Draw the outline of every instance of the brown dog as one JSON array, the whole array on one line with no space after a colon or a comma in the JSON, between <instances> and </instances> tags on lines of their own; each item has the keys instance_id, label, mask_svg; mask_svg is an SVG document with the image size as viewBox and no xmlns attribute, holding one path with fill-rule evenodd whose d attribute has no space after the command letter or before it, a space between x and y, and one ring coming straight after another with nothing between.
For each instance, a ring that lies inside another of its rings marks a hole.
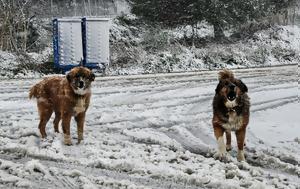
<instances>
[{"instance_id":1,"label":"brown dog","mask_svg":"<svg viewBox=\"0 0 300 189\"><path fill-rule=\"evenodd\" d=\"M247 86L240 80L235 78L232 72L228 70L224 70L219 72L219 83L215 91L216 92L213 101L213 118L212 122L214 130L214 133L218 143L218 155L220 159L226 158L226 149L227 151L231 150L231 131L235 131L236 135L238 148L238 152L237 157L238 161L245 161L244 152L244 145L246 130L247 124L248 126L250 111L249 113L250 103L249 98L247 94L248 90ZM224 132L226 132L226 147L223 138Z\"/></svg>"},{"instance_id":2,"label":"brown dog","mask_svg":"<svg viewBox=\"0 0 300 189\"><path fill-rule=\"evenodd\" d=\"M86 112L88 108L90 102L91 92L91 82L95 80L95 76L89 69L82 67L75 67L68 73L66 77L62 77L56 76L47 78L33 86L30 90L29 97L30 98L34 97L37 98L37 104L40 118L39 127L42 139L43 138L47 137L45 129L46 125L50 118L53 112L55 112L54 127L55 132L59 132L58 124L62 118L62 127L64 135L64 142L67 146L72 144L70 134L70 122L73 115L77 123L78 143L83 139L83 133L85 117Z\"/></svg>"}]
</instances>

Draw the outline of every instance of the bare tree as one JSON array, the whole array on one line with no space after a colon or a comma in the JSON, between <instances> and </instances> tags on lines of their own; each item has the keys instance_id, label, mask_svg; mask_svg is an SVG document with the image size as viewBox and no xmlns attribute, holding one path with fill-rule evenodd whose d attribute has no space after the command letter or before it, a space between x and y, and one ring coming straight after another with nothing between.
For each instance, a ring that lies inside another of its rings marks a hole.
<instances>
[{"instance_id":1,"label":"bare tree","mask_svg":"<svg viewBox=\"0 0 300 189\"><path fill-rule=\"evenodd\" d=\"M33 5L31 0L0 0L0 49L2 50L19 52L23 52L27 51L28 46L30 46L29 41L30 35L32 31L32 21L35 16L34 13L30 12L29 7Z\"/></svg>"}]
</instances>

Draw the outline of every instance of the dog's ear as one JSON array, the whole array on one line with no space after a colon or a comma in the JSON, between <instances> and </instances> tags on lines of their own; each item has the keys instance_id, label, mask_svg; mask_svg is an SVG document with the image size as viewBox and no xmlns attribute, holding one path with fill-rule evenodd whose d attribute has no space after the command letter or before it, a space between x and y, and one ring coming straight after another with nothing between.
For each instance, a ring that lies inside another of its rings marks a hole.
<instances>
[{"instance_id":1,"label":"dog's ear","mask_svg":"<svg viewBox=\"0 0 300 189\"><path fill-rule=\"evenodd\" d=\"M95 79L95 74L91 72L90 77L89 75L89 80L92 81L96 80Z\"/></svg>"},{"instance_id":2,"label":"dog's ear","mask_svg":"<svg viewBox=\"0 0 300 189\"><path fill-rule=\"evenodd\" d=\"M72 77L70 71L66 76L66 77L69 83L70 81L71 83Z\"/></svg>"},{"instance_id":3,"label":"dog's ear","mask_svg":"<svg viewBox=\"0 0 300 189\"><path fill-rule=\"evenodd\" d=\"M238 85L241 90L241 91L245 93L246 92L248 92L248 87L245 85L247 84L245 84L240 80L239 79L239 84Z\"/></svg>"},{"instance_id":4,"label":"dog's ear","mask_svg":"<svg viewBox=\"0 0 300 189\"><path fill-rule=\"evenodd\" d=\"M222 82L220 80L215 90L216 94L218 94L222 88Z\"/></svg>"}]
</instances>

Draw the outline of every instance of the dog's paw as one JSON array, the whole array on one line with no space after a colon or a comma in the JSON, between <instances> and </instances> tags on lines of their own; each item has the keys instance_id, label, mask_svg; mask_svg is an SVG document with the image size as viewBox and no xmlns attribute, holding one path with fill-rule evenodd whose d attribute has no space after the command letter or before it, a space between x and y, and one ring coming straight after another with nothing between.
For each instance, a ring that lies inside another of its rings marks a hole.
<instances>
[{"instance_id":1,"label":"dog's paw","mask_svg":"<svg viewBox=\"0 0 300 189\"><path fill-rule=\"evenodd\" d=\"M65 139L64 144L67 146L71 146L72 144L72 142L70 141L66 141Z\"/></svg>"},{"instance_id":2,"label":"dog's paw","mask_svg":"<svg viewBox=\"0 0 300 189\"><path fill-rule=\"evenodd\" d=\"M64 134L64 144L69 146L72 145L71 136L69 135Z\"/></svg>"},{"instance_id":3,"label":"dog's paw","mask_svg":"<svg viewBox=\"0 0 300 189\"><path fill-rule=\"evenodd\" d=\"M78 139L77 144L78 145L82 143L83 139Z\"/></svg>"},{"instance_id":4,"label":"dog's paw","mask_svg":"<svg viewBox=\"0 0 300 189\"><path fill-rule=\"evenodd\" d=\"M226 162L230 162L230 157L228 153L226 152L217 152L213 157L217 160L219 160L226 163Z\"/></svg>"},{"instance_id":5,"label":"dog's paw","mask_svg":"<svg viewBox=\"0 0 300 189\"><path fill-rule=\"evenodd\" d=\"M232 150L232 146L230 145L226 145L226 151L231 151Z\"/></svg>"},{"instance_id":6,"label":"dog's paw","mask_svg":"<svg viewBox=\"0 0 300 189\"><path fill-rule=\"evenodd\" d=\"M243 150L238 150L237 157L237 159L239 162L244 161L245 162L246 161L245 157L244 152Z\"/></svg>"},{"instance_id":7,"label":"dog's paw","mask_svg":"<svg viewBox=\"0 0 300 189\"><path fill-rule=\"evenodd\" d=\"M77 144L80 144L83 139L83 132L78 131L78 140Z\"/></svg>"}]
</instances>

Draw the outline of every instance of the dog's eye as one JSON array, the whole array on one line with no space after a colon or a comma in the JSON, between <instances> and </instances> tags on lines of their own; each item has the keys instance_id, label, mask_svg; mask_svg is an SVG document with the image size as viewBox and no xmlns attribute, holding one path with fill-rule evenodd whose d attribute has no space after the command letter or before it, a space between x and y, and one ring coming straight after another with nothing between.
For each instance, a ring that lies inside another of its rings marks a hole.
<instances>
[{"instance_id":1,"label":"dog's eye","mask_svg":"<svg viewBox=\"0 0 300 189\"><path fill-rule=\"evenodd\" d=\"M78 78L80 77L80 74L76 74L75 77Z\"/></svg>"}]
</instances>

